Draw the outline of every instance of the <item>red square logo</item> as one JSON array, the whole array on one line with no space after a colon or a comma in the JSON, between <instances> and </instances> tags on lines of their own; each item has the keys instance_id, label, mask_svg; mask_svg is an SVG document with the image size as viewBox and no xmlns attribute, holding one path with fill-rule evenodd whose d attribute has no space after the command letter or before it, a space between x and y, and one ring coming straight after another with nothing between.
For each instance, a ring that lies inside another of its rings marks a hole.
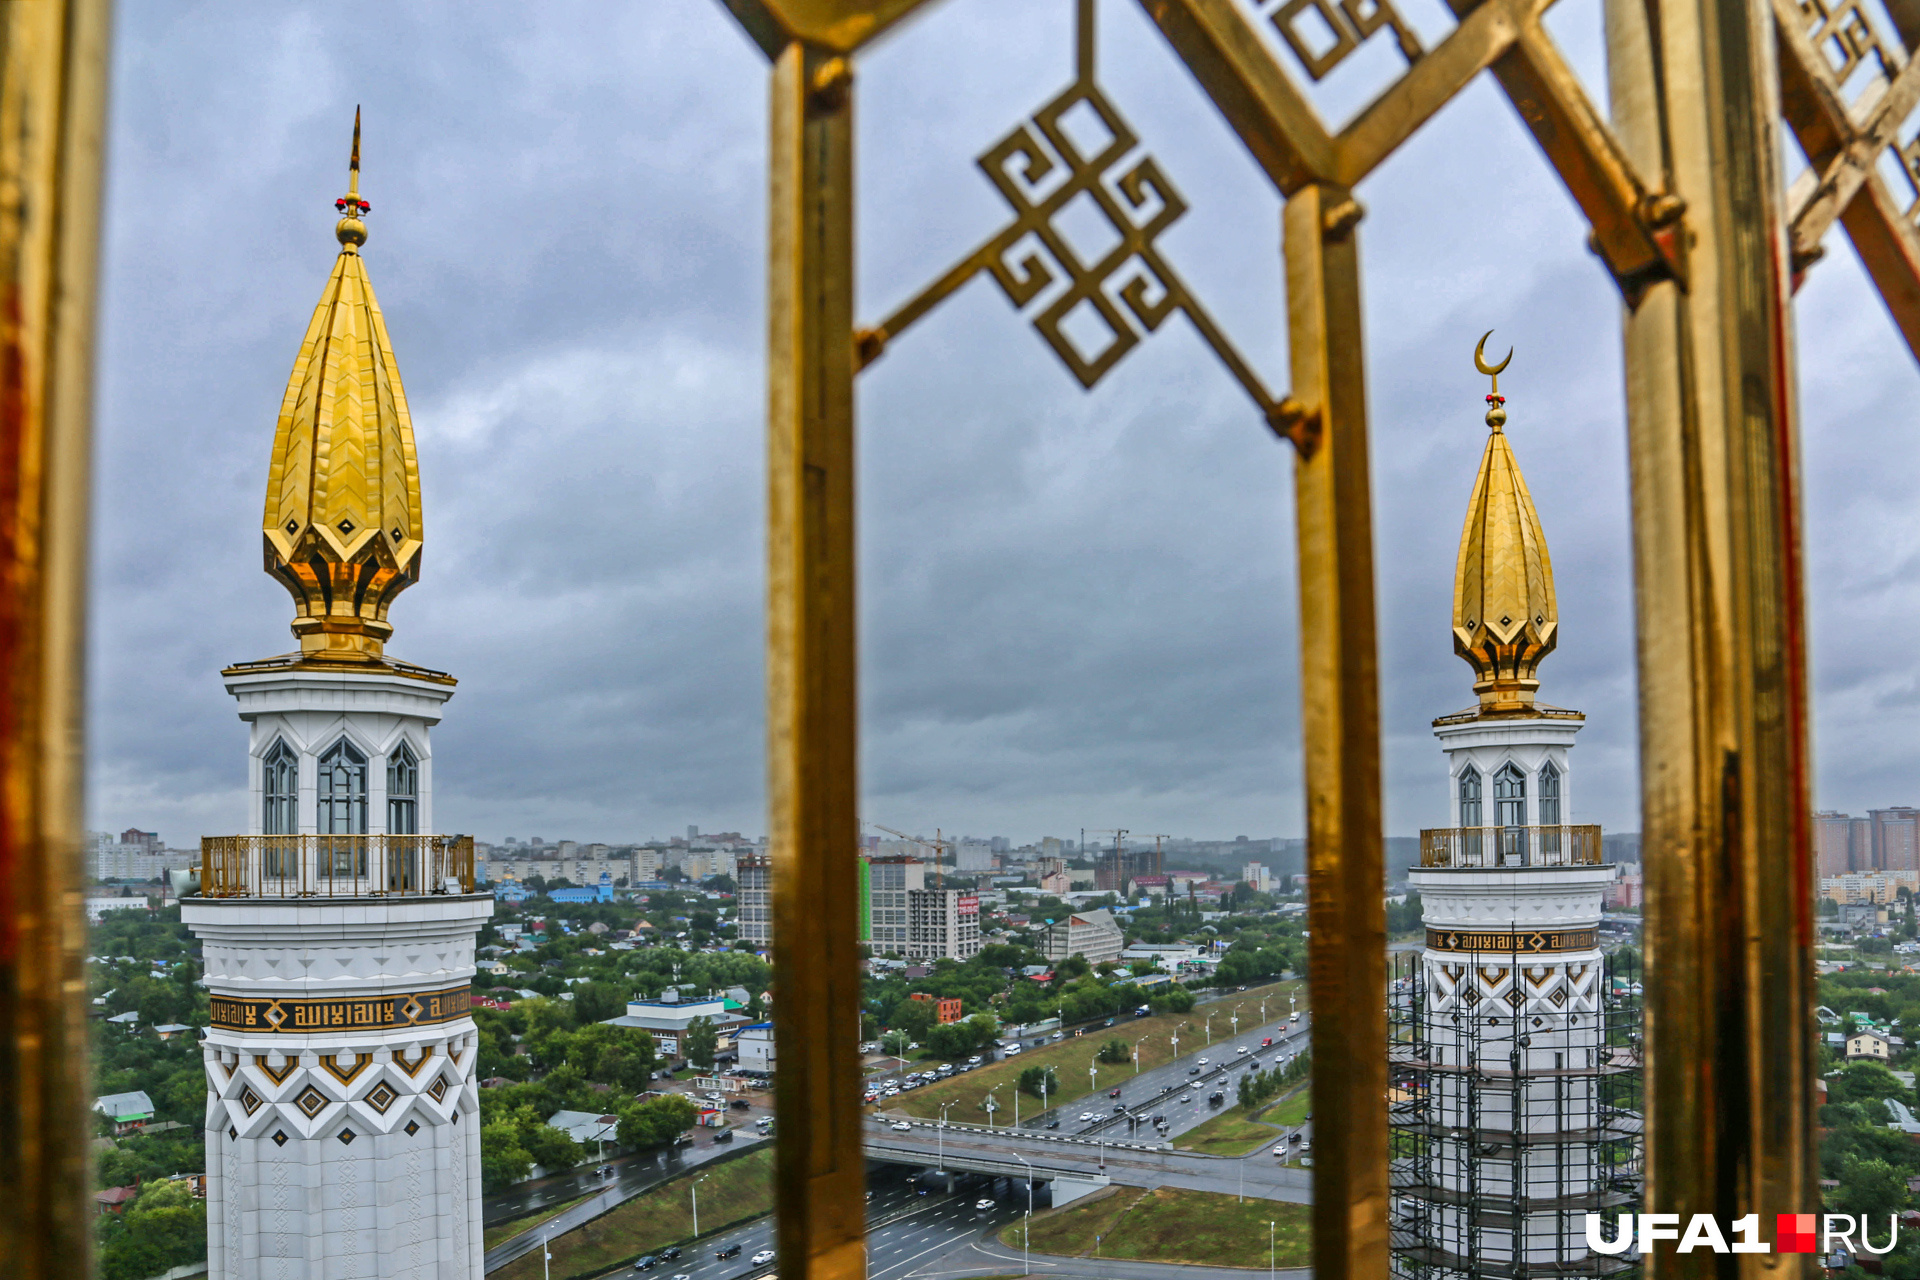
<instances>
[{"instance_id":1,"label":"red square logo","mask_svg":"<svg viewBox=\"0 0 1920 1280\"><path fill-rule=\"evenodd\" d=\"M1817 1215L1809 1213L1795 1214L1777 1214L1776 1251L1783 1253L1811 1253L1817 1250Z\"/></svg>"}]
</instances>

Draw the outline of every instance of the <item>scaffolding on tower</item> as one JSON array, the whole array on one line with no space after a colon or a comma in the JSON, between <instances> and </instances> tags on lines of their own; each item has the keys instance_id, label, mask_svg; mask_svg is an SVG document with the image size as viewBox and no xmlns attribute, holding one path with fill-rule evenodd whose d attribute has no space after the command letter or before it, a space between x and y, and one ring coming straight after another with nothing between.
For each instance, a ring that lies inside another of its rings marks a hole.
<instances>
[{"instance_id":1,"label":"scaffolding on tower","mask_svg":"<svg viewBox=\"0 0 1920 1280\"><path fill-rule=\"evenodd\" d=\"M1535 1277L1638 1277L1643 1268L1634 1253L1598 1254L1586 1242L1586 1215L1601 1214L1609 1240L1621 1215L1640 1211L1643 1191L1642 996L1638 957L1627 949L1602 958L1597 1012L1534 1013L1517 1019L1500 987L1527 980L1529 969L1517 936L1505 952L1460 953L1455 973L1429 974L1433 960L1418 953L1397 955L1388 994L1391 1272L1402 1280L1518 1280Z\"/></svg>"}]
</instances>

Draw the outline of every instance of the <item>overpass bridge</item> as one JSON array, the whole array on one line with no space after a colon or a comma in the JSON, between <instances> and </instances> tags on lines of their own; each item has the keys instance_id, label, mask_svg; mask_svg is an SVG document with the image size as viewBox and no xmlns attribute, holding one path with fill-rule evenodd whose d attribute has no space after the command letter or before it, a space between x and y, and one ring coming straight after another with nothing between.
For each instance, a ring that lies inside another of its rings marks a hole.
<instances>
[{"instance_id":1,"label":"overpass bridge","mask_svg":"<svg viewBox=\"0 0 1920 1280\"><path fill-rule=\"evenodd\" d=\"M1174 1150L1166 1143L1121 1141L1094 1136L1066 1135L929 1121L911 1121L910 1131L895 1131L888 1125L871 1123L864 1137L869 1159L927 1169L946 1169L1024 1179L1056 1183L1055 1205L1113 1183L1141 1187L1175 1186L1298 1203L1311 1203L1311 1170L1277 1164L1265 1150L1240 1158Z\"/></svg>"},{"instance_id":2,"label":"overpass bridge","mask_svg":"<svg viewBox=\"0 0 1920 1280\"><path fill-rule=\"evenodd\" d=\"M1050 1185L1052 1207L1063 1206L1111 1184L1113 1180L1105 1174L1078 1166L1065 1167L1055 1164L1027 1162L1010 1153L999 1153L971 1148L956 1148L931 1154L923 1144L901 1145L869 1140L864 1151L868 1160L921 1168L937 1168L947 1172L974 1173Z\"/></svg>"}]
</instances>

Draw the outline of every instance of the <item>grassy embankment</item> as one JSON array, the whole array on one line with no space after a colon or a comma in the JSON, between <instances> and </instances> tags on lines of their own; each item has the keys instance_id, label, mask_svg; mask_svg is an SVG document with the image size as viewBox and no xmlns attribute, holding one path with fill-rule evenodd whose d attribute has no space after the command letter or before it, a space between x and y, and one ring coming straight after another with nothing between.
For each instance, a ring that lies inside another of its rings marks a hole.
<instances>
[{"instance_id":1,"label":"grassy embankment","mask_svg":"<svg viewBox=\"0 0 1920 1280\"><path fill-rule=\"evenodd\" d=\"M1232 1195L1165 1187L1149 1191L1121 1187L1033 1217L1028 1246L1035 1252L1090 1258L1100 1258L1196 1265L1267 1268L1269 1264L1269 1223L1274 1224L1272 1264L1285 1269L1311 1265L1310 1206L1250 1198L1242 1202ZM1000 1243L1019 1250L1022 1224L1016 1221L1000 1231Z\"/></svg>"},{"instance_id":2,"label":"grassy embankment","mask_svg":"<svg viewBox=\"0 0 1920 1280\"><path fill-rule=\"evenodd\" d=\"M1082 1036L1068 1038L898 1096L885 1106L920 1118L939 1119L941 1103L956 1102L947 1117L954 1122L985 1123L987 1117L982 1105L988 1091L998 1085L996 1123L1010 1122L1013 1116L1013 1089L1020 1073L1036 1065L1054 1066L1061 1091L1047 1099L1051 1106L1068 1106L1090 1095L1127 1084L1136 1074L1132 1063L1098 1063L1097 1083L1089 1087L1087 1066L1101 1044L1110 1039L1138 1042L1141 1072L1168 1064L1173 1056L1170 1038L1177 1030L1184 1055L1205 1051L1205 1021L1207 1010L1216 1011L1212 1023L1218 1039L1231 1033L1228 1017L1238 1008L1243 1029L1258 1024L1261 999L1266 996L1271 1019L1284 1015L1289 992L1305 996L1304 984L1296 980L1256 988L1184 1014L1157 1015L1139 1020L1122 1013L1112 1028L1092 1027ZM1038 1098L1022 1096L1021 1113L1029 1117L1042 1109Z\"/></svg>"},{"instance_id":3,"label":"grassy embankment","mask_svg":"<svg viewBox=\"0 0 1920 1280\"><path fill-rule=\"evenodd\" d=\"M1304 1081L1296 1090L1278 1101L1265 1103L1250 1112L1237 1104L1182 1135L1176 1142L1177 1148L1222 1156L1241 1156L1281 1137L1285 1129L1302 1123L1311 1106L1310 1088Z\"/></svg>"},{"instance_id":4,"label":"grassy embankment","mask_svg":"<svg viewBox=\"0 0 1920 1280\"><path fill-rule=\"evenodd\" d=\"M689 1187L694 1178L705 1177L699 1187L700 1217L703 1236L772 1211L771 1173L773 1150L769 1147L652 1188L577 1229L551 1240L553 1280L598 1274L629 1263L638 1256L676 1243L692 1252L692 1226ZM537 1248L490 1275L490 1280L537 1280L544 1275L541 1251Z\"/></svg>"},{"instance_id":5,"label":"grassy embankment","mask_svg":"<svg viewBox=\"0 0 1920 1280\"><path fill-rule=\"evenodd\" d=\"M483 1236L483 1248L491 1249L496 1245L544 1222L571 1208L590 1196L599 1193L594 1191L559 1204L546 1206L522 1217L484 1228Z\"/></svg>"}]
</instances>

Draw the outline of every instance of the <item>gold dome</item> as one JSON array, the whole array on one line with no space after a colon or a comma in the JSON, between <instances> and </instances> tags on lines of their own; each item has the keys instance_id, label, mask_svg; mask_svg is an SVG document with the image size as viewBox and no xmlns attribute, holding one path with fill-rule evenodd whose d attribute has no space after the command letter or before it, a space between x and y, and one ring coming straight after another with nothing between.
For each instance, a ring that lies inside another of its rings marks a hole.
<instances>
[{"instance_id":1,"label":"gold dome","mask_svg":"<svg viewBox=\"0 0 1920 1280\"><path fill-rule=\"evenodd\" d=\"M415 445L405 395L380 310L360 255L369 204L358 194L359 114L356 110L349 192L338 200L340 252L300 349L280 408L267 487L263 525L265 569L291 591L297 610L292 629L306 657L378 662L392 629L386 617L394 597L418 580L422 542L421 504Z\"/></svg>"},{"instance_id":2,"label":"gold dome","mask_svg":"<svg viewBox=\"0 0 1920 1280\"><path fill-rule=\"evenodd\" d=\"M1473 667L1481 715L1521 715L1533 713L1539 663L1557 644L1557 608L1549 552L1534 505L1503 428L1507 417L1496 384L1486 419L1490 430L1473 491L1458 552L1453 605L1454 650Z\"/></svg>"}]
</instances>

